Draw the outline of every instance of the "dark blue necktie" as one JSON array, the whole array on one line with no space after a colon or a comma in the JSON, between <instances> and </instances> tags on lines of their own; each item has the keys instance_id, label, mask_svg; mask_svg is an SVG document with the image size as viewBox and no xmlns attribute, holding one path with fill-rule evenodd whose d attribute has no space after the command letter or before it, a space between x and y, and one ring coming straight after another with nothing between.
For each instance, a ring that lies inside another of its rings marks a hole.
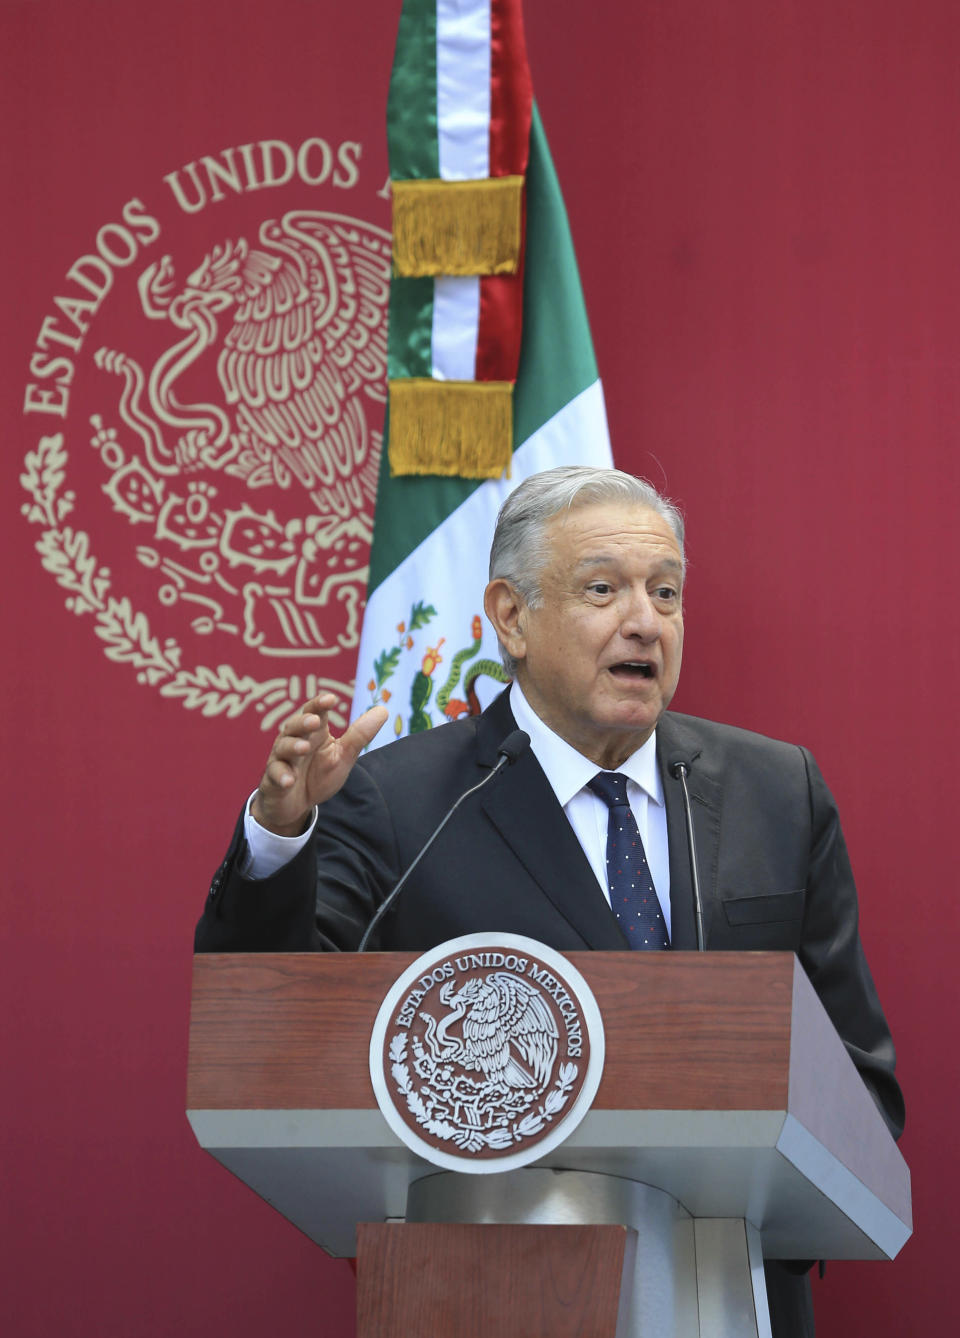
<instances>
[{"instance_id":1,"label":"dark blue necktie","mask_svg":"<svg viewBox=\"0 0 960 1338\"><path fill-rule=\"evenodd\" d=\"M600 772L588 783L591 790L607 804L609 810L606 863L611 906L632 949L657 950L669 948L669 942L663 917L638 828L627 798L627 777L620 773Z\"/></svg>"}]
</instances>

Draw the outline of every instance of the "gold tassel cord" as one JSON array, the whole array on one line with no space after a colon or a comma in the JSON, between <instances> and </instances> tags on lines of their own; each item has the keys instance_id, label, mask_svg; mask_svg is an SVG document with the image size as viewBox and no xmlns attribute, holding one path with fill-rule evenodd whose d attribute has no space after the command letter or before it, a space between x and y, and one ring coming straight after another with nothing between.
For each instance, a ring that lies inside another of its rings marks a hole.
<instances>
[{"instance_id":1,"label":"gold tassel cord","mask_svg":"<svg viewBox=\"0 0 960 1338\"><path fill-rule=\"evenodd\" d=\"M408 378L389 381L389 458L392 475L440 475L482 479L502 477L512 458L513 386L511 382L438 381L427 378Z\"/></svg>"},{"instance_id":2,"label":"gold tassel cord","mask_svg":"<svg viewBox=\"0 0 960 1338\"><path fill-rule=\"evenodd\" d=\"M522 246L522 205L524 177L506 176L481 180L459 181L427 180L397 180L392 182L393 220L393 262L396 275L407 277L516 274Z\"/></svg>"}]
</instances>

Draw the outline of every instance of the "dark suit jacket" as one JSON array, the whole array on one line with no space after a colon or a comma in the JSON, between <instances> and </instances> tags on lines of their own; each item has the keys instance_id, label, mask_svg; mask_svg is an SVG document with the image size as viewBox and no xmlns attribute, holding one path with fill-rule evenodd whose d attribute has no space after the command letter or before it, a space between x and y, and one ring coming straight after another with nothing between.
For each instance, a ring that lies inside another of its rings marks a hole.
<instances>
[{"instance_id":1,"label":"dark suit jacket","mask_svg":"<svg viewBox=\"0 0 960 1338\"><path fill-rule=\"evenodd\" d=\"M667 806L673 949L696 949L691 874L679 783L668 774L671 759L687 759L703 901L706 945L709 950L794 950L895 1136L902 1128L904 1106L894 1073L894 1049L861 947L855 888L835 804L812 757L805 749L692 717L667 712L657 727L658 754ZM236 871L244 843L242 817L226 857L214 878L196 936L196 951L355 950L365 926L457 797L489 773L502 740L516 728L506 691L480 716L419 734L361 757L341 792L321 808L313 839L292 862L270 879L250 881ZM458 812L385 918L373 948L420 951L465 933L496 930L529 936L562 951L628 948L620 927L533 753L529 751ZM808 1280L790 1266L767 1261L767 1285L774 1338L811 1338L814 1323Z\"/></svg>"}]
</instances>

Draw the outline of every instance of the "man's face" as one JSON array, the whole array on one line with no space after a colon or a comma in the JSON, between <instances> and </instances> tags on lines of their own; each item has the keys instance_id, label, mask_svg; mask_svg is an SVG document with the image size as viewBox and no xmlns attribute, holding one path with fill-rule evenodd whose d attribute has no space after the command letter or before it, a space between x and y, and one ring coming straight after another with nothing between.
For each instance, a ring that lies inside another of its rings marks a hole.
<instances>
[{"instance_id":1,"label":"man's face","mask_svg":"<svg viewBox=\"0 0 960 1338\"><path fill-rule=\"evenodd\" d=\"M668 521L646 507L617 503L594 503L562 513L547 524L549 555L541 574L541 605L532 609L515 596L512 614L504 597L498 606L506 622L497 631L519 663L517 679L533 709L560 736L603 768L615 769L649 737L675 692L680 670L683 640L681 551Z\"/></svg>"}]
</instances>

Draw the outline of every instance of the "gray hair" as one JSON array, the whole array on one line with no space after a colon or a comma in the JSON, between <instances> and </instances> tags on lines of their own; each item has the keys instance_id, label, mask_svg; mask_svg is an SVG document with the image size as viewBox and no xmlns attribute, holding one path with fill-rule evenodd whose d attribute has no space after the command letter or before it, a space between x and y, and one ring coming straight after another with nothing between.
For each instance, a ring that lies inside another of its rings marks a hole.
<instances>
[{"instance_id":1,"label":"gray hair","mask_svg":"<svg viewBox=\"0 0 960 1338\"><path fill-rule=\"evenodd\" d=\"M541 601L540 578L548 557L546 528L549 521L562 512L599 502L619 503L647 508L662 516L672 529L684 559L684 520L677 506L661 494L647 481L617 469L570 465L543 471L527 478L507 498L500 509L490 552L489 579L505 578L517 589L529 607L537 607ZM517 663L501 643L500 652L504 669L511 677L515 676Z\"/></svg>"}]
</instances>

